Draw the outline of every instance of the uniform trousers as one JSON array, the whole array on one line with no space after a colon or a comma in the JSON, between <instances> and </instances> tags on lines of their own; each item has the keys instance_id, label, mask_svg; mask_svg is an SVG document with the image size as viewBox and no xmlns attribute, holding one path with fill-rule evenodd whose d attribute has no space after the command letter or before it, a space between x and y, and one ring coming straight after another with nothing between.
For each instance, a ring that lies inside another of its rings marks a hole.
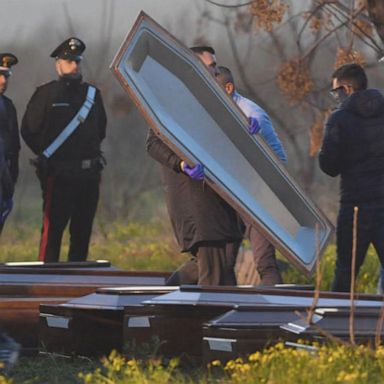
<instances>
[{"instance_id":1,"label":"uniform trousers","mask_svg":"<svg viewBox=\"0 0 384 384\"><path fill-rule=\"evenodd\" d=\"M355 275L355 279L365 258L369 245L372 243L379 257L382 268L384 265L384 203L373 203L359 204L357 220L356 237L356 254ZM353 229L354 205L342 204L339 211L337 223L337 256L335 273L332 287L332 291L349 292L351 283L353 242Z\"/></svg>"},{"instance_id":2,"label":"uniform trousers","mask_svg":"<svg viewBox=\"0 0 384 384\"><path fill-rule=\"evenodd\" d=\"M43 221L41 238L39 259L46 262L55 262L59 261L61 244L63 233L69 222L70 243L68 257L68 261L85 261L87 258L93 221L96 211L99 196L100 174L93 177L85 178L76 178L49 176L40 180L43 194Z\"/></svg>"}]
</instances>

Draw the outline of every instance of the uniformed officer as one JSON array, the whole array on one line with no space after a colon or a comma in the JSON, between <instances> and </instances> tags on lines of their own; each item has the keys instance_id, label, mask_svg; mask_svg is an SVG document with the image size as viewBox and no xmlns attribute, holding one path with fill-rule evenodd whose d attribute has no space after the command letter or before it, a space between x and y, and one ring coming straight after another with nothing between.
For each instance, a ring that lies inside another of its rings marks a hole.
<instances>
[{"instance_id":1,"label":"uniformed officer","mask_svg":"<svg viewBox=\"0 0 384 384\"><path fill-rule=\"evenodd\" d=\"M0 53L0 138L2 141L3 154L0 154L5 157L5 163L2 169L2 198L0 222L0 233L2 229L6 218L10 212L13 204L12 199L14 188L18 175L18 162L20 147L19 133L16 110L11 100L4 95L8 85L9 78L12 72L12 68L18 61L17 57L11 53Z\"/></svg>"},{"instance_id":2,"label":"uniformed officer","mask_svg":"<svg viewBox=\"0 0 384 384\"><path fill-rule=\"evenodd\" d=\"M106 132L106 115L99 90L82 80L80 65L85 45L79 38L71 37L59 45L51 54L55 61L55 67L59 78L37 88L28 104L21 126L21 135L28 146L38 157L34 162L43 193L43 219L39 259L46 262L55 262L59 260L61 242L64 229L69 222L70 242L68 261L85 261L87 257L91 232L99 195L99 185L103 164L100 146Z\"/></svg>"}]
</instances>

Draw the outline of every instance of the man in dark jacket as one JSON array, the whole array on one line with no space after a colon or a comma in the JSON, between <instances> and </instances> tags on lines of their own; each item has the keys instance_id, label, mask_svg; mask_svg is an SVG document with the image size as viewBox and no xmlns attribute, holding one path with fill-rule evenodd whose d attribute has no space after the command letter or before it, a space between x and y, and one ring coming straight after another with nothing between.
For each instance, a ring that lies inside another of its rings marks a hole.
<instances>
[{"instance_id":1,"label":"man in dark jacket","mask_svg":"<svg viewBox=\"0 0 384 384\"><path fill-rule=\"evenodd\" d=\"M147 139L147 149L150 155L162 165L162 174L166 192L166 201L171 221L177 241L182 252L191 252L193 261L188 262L175 273L167 283L171 285L195 283L202 285L236 285L234 266L239 243L242 236L239 229L236 212L203 181L204 173L202 165L198 164L191 167L180 159L167 145L150 130ZM217 72L214 50L210 47L197 47L192 49L212 73L214 76Z\"/></svg>"},{"instance_id":2,"label":"man in dark jacket","mask_svg":"<svg viewBox=\"0 0 384 384\"><path fill-rule=\"evenodd\" d=\"M0 134L4 147L5 166L2 172L3 195L3 201L1 206L0 229L0 233L3 228L5 221L13 206L12 197L14 189L18 176L18 162L20 147L19 133L16 110L11 100L4 95L8 85L8 80L12 73L12 68L18 61L15 55L8 53L0 53Z\"/></svg>"},{"instance_id":3,"label":"man in dark jacket","mask_svg":"<svg viewBox=\"0 0 384 384\"><path fill-rule=\"evenodd\" d=\"M66 40L55 49L50 56L56 59L56 70L60 78L38 87L28 104L22 123L21 130L22 137L31 150L38 156L37 167L37 174L41 184L43 195L43 222L40 249L40 260L47 262L55 262L59 260L60 250L63 231L69 221L70 243L68 261L84 261L87 257L91 232L99 195L99 186L102 166L100 145L106 134L106 115L99 90L87 83L83 82L79 67L85 45L80 39L73 37Z\"/></svg>"},{"instance_id":4,"label":"man in dark jacket","mask_svg":"<svg viewBox=\"0 0 384 384\"><path fill-rule=\"evenodd\" d=\"M353 247L353 226L354 213L357 218L356 239L356 276L364 260L368 246L372 243L376 250L383 267L384 264L384 97L377 89L367 89L367 78L363 68L356 64L346 64L337 69L332 75L333 81L332 93L341 104L329 117L325 127L325 134L319 157L320 168L326 173L331 176L341 175L340 207L337 224L337 257L335 273L332 290L337 291L349 291L351 283L351 267Z\"/></svg>"}]
</instances>

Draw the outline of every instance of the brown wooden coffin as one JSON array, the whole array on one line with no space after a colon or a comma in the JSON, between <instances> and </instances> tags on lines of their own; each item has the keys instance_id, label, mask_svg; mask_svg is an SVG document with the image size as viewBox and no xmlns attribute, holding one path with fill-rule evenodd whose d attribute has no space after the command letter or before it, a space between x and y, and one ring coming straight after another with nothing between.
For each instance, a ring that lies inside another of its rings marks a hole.
<instances>
[{"instance_id":1,"label":"brown wooden coffin","mask_svg":"<svg viewBox=\"0 0 384 384\"><path fill-rule=\"evenodd\" d=\"M109 260L96 260L94 261L70 262L54 262L48 263L41 261L36 261L28 262L24 261L18 262L12 262L0 263L0 271L14 269L56 269L95 269L106 268L108 269L113 268Z\"/></svg>"},{"instance_id":2,"label":"brown wooden coffin","mask_svg":"<svg viewBox=\"0 0 384 384\"><path fill-rule=\"evenodd\" d=\"M307 319L307 309L302 307L288 306L239 306L239 307L224 314L208 322L203 325L202 351L204 364L207 364L214 360L219 360L223 362L242 357L262 349L279 341L297 341L296 335L290 335L280 327L297 319Z\"/></svg>"},{"instance_id":3,"label":"brown wooden coffin","mask_svg":"<svg viewBox=\"0 0 384 384\"><path fill-rule=\"evenodd\" d=\"M233 308L243 305L251 305L261 307L263 311L270 307L281 306L282 310L286 307L300 309L310 308L313 303L314 291L309 291L247 287L207 287L185 286L176 291L151 299L144 303L153 306L152 312L156 310L156 314L149 312L147 321L142 323L147 327L147 339L157 337L164 343L160 349L163 354L169 356L180 356L186 354L196 358L201 357L201 346L203 335L203 324ZM347 294L343 294L328 292L321 292L318 305L330 307L347 308L350 304ZM380 309L383 297L374 295L358 295L354 304L358 307L366 306Z\"/></svg>"},{"instance_id":4,"label":"brown wooden coffin","mask_svg":"<svg viewBox=\"0 0 384 384\"><path fill-rule=\"evenodd\" d=\"M162 285L169 274L158 272L135 272L114 270L113 268L61 268L55 269L43 267L2 267L0 273L0 298L4 303L0 313L0 323L5 331L15 338L15 340L21 343L24 350L37 349L38 341L39 305L43 303L61 303L76 297L83 296L95 292L99 287L142 285Z\"/></svg>"},{"instance_id":5,"label":"brown wooden coffin","mask_svg":"<svg viewBox=\"0 0 384 384\"><path fill-rule=\"evenodd\" d=\"M291 335L295 334L297 339L303 339L321 341L327 341L330 335L341 340L346 341L350 341L350 326L351 310L348 308L317 308L314 313L312 324L305 322L299 317L281 326L281 328ZM384 333L383 312L381 308L355 308L353 315L353 333L355 342L363 344L374 344L376 337L383 341Z\"/></svg>"},{"instance_id":6,"label":"brown wooden coffin","mask_svg":"<svg viewBox=\"0 0 384 384\"><path fill-rule=\"evenodd\" d=\"M219 360L224 362L253 353L279 341L286 341L297 342L300 338L309 341L319 341L323 342L330 341L335 337L343 341L349 341L350 337L349 332L350 310L346 308L337 309L337 308L316 309L312 317L312 325L308 323L308 308L282 307L271 307L262 306L258 307L240 307L206 323L203 327L203 360L206 364L214 360ZM358 307L354 316L354 334L356 343L374 343L375 338L378 331L378 324L381 314L381 308L368 308ZM383 330L379 330L379 334L384 335Z\"/></svg>"},{"instance_id":7,"label":"brown wooden coffin","mask_svg":"<svg viewBox=\"0 0 384 384\"><path fill-rule=\"evenodd\" d=\"M71 300L66 303L58 305L40 305L40 317L39 338L42 351L55 352L67 355L75 354L89 356L99 356L108 354L113 349L123 352L124 347L123 326L124 312L134 311L141 306L141 301L178 289L174 287L156 286L150 287L137 286L139 287L107 288L99 289L93 294Z\"/></svg>"},{"instance_id":8,"label":"brown wooden coffin","mask_svg":"<svg viewBox=\"0 0 384 384\"><path fill-rule=\"evenodd\" d=\"M0 329L5 332L17 342L21 344L22 348L22 352L27 354L37 352L38 338L39 308L41 303L56 304L67 301L70 297L8 297L0 296Z\"/></svg>"},{"instance_id":9,"label":"brown wooden coffin","mask_svg":"<svg viewBox=\"0 0 384 384\"><path fill-rule=\"evenodd\" d=\"M46 269L42 270L37 268L32 270L16 269L10 269L0 272L0 292L11 295L19 295L32 296L36 295L45 296L60 296L77 297L89 294L94 292L100 287L125 286L135 286L140 285L157 286L164 285L165 281L169 274L161 272L149 272L123 271L110 269L106 270L97 269L97 270L86 269L68 270L60 269L56 270Z\"/></svg>"},{"instance_id":10,"label":"brown wooden coffin","mask_svg":"<svg viewBox=\"0 0 384 384\"><path fill-rule=\"evenodd\" d=\"M130 311L124 315L124 341L127 343L134 341L140 353L140 349L154 351L154 348L158 354L170 357L190 357L198 360L201 355L201 327L203 323L227 311L229 307L223 306L208 306L202 307L176 306L146 305L134 311Z\"/></svg>"}]
</instances>

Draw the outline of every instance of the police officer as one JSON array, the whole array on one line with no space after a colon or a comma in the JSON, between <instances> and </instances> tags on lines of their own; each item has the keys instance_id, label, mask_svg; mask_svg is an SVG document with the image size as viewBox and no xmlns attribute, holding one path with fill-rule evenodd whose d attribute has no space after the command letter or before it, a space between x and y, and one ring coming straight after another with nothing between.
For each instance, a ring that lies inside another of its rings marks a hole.
<instances>
[{"instance_id":1,"label":"police officer","mask_svg":"<svg viewBox=\"0 0 384 384\"><path fill-rule=\"evenodd\" d=\"M17 64L18 60L16 56L11 53L0 53L0 138L2 142L3 153L0 155L5 157L5 163L1 174L2 184L2 194L3 200L1 205L0 228L0 233L6 218L12 208L12 197L15 185L18 175L18 162L20 147L19 133L16 110L11 100L4 95L8 85L8 81L12 71L11 69L13 65Z\"/></svg>"},{"instance_id":2,"label":"police officer","mask_svg":"<svg viewBox=\"0 0 384 384\"><path fill-rule=\"evenodd\" d=\"M37 88L29 102L22 121L21 134L28 147L38 156L34 162L43 193L43 219L39 259L46 262L55 262L59 260L61 242L64 229L69 222L70 242L68 261L85 261L87 257L91 232L99 195L99 185L103 164L100 146L106 132L106 115L99 90L82 80L80 65L85 45L79 38L71 37L59 45L51 54L55 61L55 67L59 78Z\"/></svg>"}]
</instances>

